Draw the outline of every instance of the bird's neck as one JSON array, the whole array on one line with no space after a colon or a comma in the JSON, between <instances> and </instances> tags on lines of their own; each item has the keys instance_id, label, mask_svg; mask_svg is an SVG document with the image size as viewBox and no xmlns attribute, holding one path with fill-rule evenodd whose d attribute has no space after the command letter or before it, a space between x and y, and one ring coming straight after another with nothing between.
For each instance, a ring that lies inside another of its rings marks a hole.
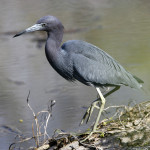
<instances>
[{"instance_id":1,"label":"bird's neck","mask_svg":"<svg viewBox=\"0 0 150 150\"><path fill-rule=\"evenodd\" d=\"M57 30L53 30L55 31L47 32L48 36L47 42L49 42L47 44L51 45L52 44L57 50L60 46L62 41L63 35L63 31L59 30L61 31Z\"/></svg>"},{"instance_id":2,"label":"bird's neck","mask_svg":"<svg viewBox=\"0 0 150 150\"><path fill-rule=\"evenodd\" d=\"M51 64L53 64L54 61L57 60L58 54L60 54L59 52L61 43L62 41L63 36L63 32L60 32L56 31L58 32L54 31L50 31L52 32L47 32L48 36L48 39L47 39L45 48L46 56L48 60L50 63Z\"/></svg>"}]
</instances>

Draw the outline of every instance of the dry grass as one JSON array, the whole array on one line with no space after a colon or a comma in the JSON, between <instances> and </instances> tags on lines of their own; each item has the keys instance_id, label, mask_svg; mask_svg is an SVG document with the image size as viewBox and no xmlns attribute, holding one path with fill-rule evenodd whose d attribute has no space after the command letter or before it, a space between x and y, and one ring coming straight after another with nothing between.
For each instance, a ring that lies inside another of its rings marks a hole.
<instances>
[{"instance_id":1,"label":"dry grass","mask_svg":"<svg viewBox=\"0 0 150 150\"><path fill-rule=\"evenodd\" d=\"M15 139L16 139L16 142L12 143L9 147L9 150L23 149L20 147L26 142L31 142L29 141L34 140L35 142L35 147L30 147L25 149L32 149L41 150L41 148L43 149L48 148L48 140L50 137L47 132L48 123L50 118L52 115L52 109L55 104L55 100L50 100L49 105L48 103L48 108L45 110L40 111L37 113L35 113L35 112L29 103L30 91L29 92L26 100L27 102L28 107L32 112L33 116L32 129L32 137L25 137L22 135L17 135ZM42 132L43 131L45 132Z\"/></svg>"}]
</instances>

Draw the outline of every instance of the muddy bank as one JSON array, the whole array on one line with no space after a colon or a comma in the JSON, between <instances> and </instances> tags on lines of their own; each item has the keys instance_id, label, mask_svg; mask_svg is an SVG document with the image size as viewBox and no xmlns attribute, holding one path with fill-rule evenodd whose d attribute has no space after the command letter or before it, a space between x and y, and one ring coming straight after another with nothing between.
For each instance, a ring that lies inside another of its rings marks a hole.
<instances>
[{"instance_id":1,"label":"muddy bank","mask_svg":"<svg viewBox=\"0 0 150 150\"><path fill-rule=\"evenodd\" d=\"M52 106L54 106L54 101L48 106L49 110L47 111L43 111L36 113L35 115L33 109L33 113L35 120L36 129L33 128L33 137L19 139L11 145L10 146L10 150L14 149L23 143L30 140L34 140L36 144L35 143L36 146L31 147L28 149L45 150L59 150L57 149L66 150L72 150L79 149L77 150L105 149L113 150L118 149L118 150L127 149L150 148L150 101L148 101L138 104L133 107L121 106L111 106L111 108L115 109L116 107L116 111L115 115L110 118L106 119L105 119L100 123L98 128L99 132L92 135L92 137L84 142L81 142L88 134L90 132L91 128L86 131L82 133L65 133L60 130L55 131L53 136L49 137L46 131L46 129L44 133L39 132L41 127L39 122L38 124L38 116L42 113L47 113L47 118L45 122L46 123L44 127L47 128L47 123L51 114L52 110ZM32 109L29 103L28 102L28 106ZM106 108L105 111L106 111L110 108ZM44 124L44 123L43 121L42 124ZM40 133L35 133L38 132Z\"/></svg>"}]
</instances>

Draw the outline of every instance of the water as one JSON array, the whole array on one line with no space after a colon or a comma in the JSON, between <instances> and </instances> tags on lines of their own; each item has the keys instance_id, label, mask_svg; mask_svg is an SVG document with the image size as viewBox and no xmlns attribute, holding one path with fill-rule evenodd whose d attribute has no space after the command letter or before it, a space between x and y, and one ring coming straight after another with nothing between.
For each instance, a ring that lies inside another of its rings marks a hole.
<instances>
[{"instance_id":1,"label":"water","mask_svg":"<svg viewBox=\"0 0 150 150\"><path fill-rule=\"evenodd\" d=\"M3 125L9 126L26 134L32 131L32 127L31 126L33 117L31 112L27 106L26 100L29 90L31 91L30 99L30 103L34 110L37 112L47 107L47 104L50 99L56 99L56 104L53 110L53 115L49 123L48 133L52 135L54 130L57 128L70 132L86 129L90 125L93 120L86 126L78 127L80 120L85 111L84 106L89 106L92 101L96 98L97 94L95 90L80 83L70 83L66 81L55 72L50 66L46 59L43 44L38 48L34 38L43 36L38 33L25 35L18 38L12 38L15 33L24 29L32 25L41 17L49 14L58 17L63 23L66 30L75 30L79 28L80 32L72 32L64 35L63 41L74 39L84 40L93 44L103 49L121 63L125 68L145 81L144 88L145 92L132 89L128 87L122 87L119 91L108 97L106 106L113 105L127 104L131 101L137 102L148 100L150 88L150 80L149 76L150 72L150 44L149 40L150 34L150 2L146 0L119 0L121 1L115 0L64 0L63 3L59 0L44 0L46 1L38 0L23 1L15 0L11 1L5 0L0 1L0 34L0 106L0 149L8 149L9 145L14 142L15 133L8 129L5 129ZM3 34L7 32L14 33L14 34ZM18 122L22 119L23 123Z\"/></svg>"}]
</instances>

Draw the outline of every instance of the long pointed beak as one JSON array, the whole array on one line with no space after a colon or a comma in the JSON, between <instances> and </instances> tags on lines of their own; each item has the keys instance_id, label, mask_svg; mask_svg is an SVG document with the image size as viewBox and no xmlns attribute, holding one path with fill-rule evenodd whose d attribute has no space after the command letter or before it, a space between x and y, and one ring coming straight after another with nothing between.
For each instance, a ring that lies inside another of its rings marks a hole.
<instances>
[{"instance_id":1,"label":"long pointed beak","mask_svg":"<svg viewBox=\"0 0 150 150\"><path fill-rule=\"evenodd\" d=\"M19 33L13 36L16 37L22 35L22 34L36 31L43 30L43 28L41 24L36 24L34 25Z\"/></svg>"}]
</instances>

